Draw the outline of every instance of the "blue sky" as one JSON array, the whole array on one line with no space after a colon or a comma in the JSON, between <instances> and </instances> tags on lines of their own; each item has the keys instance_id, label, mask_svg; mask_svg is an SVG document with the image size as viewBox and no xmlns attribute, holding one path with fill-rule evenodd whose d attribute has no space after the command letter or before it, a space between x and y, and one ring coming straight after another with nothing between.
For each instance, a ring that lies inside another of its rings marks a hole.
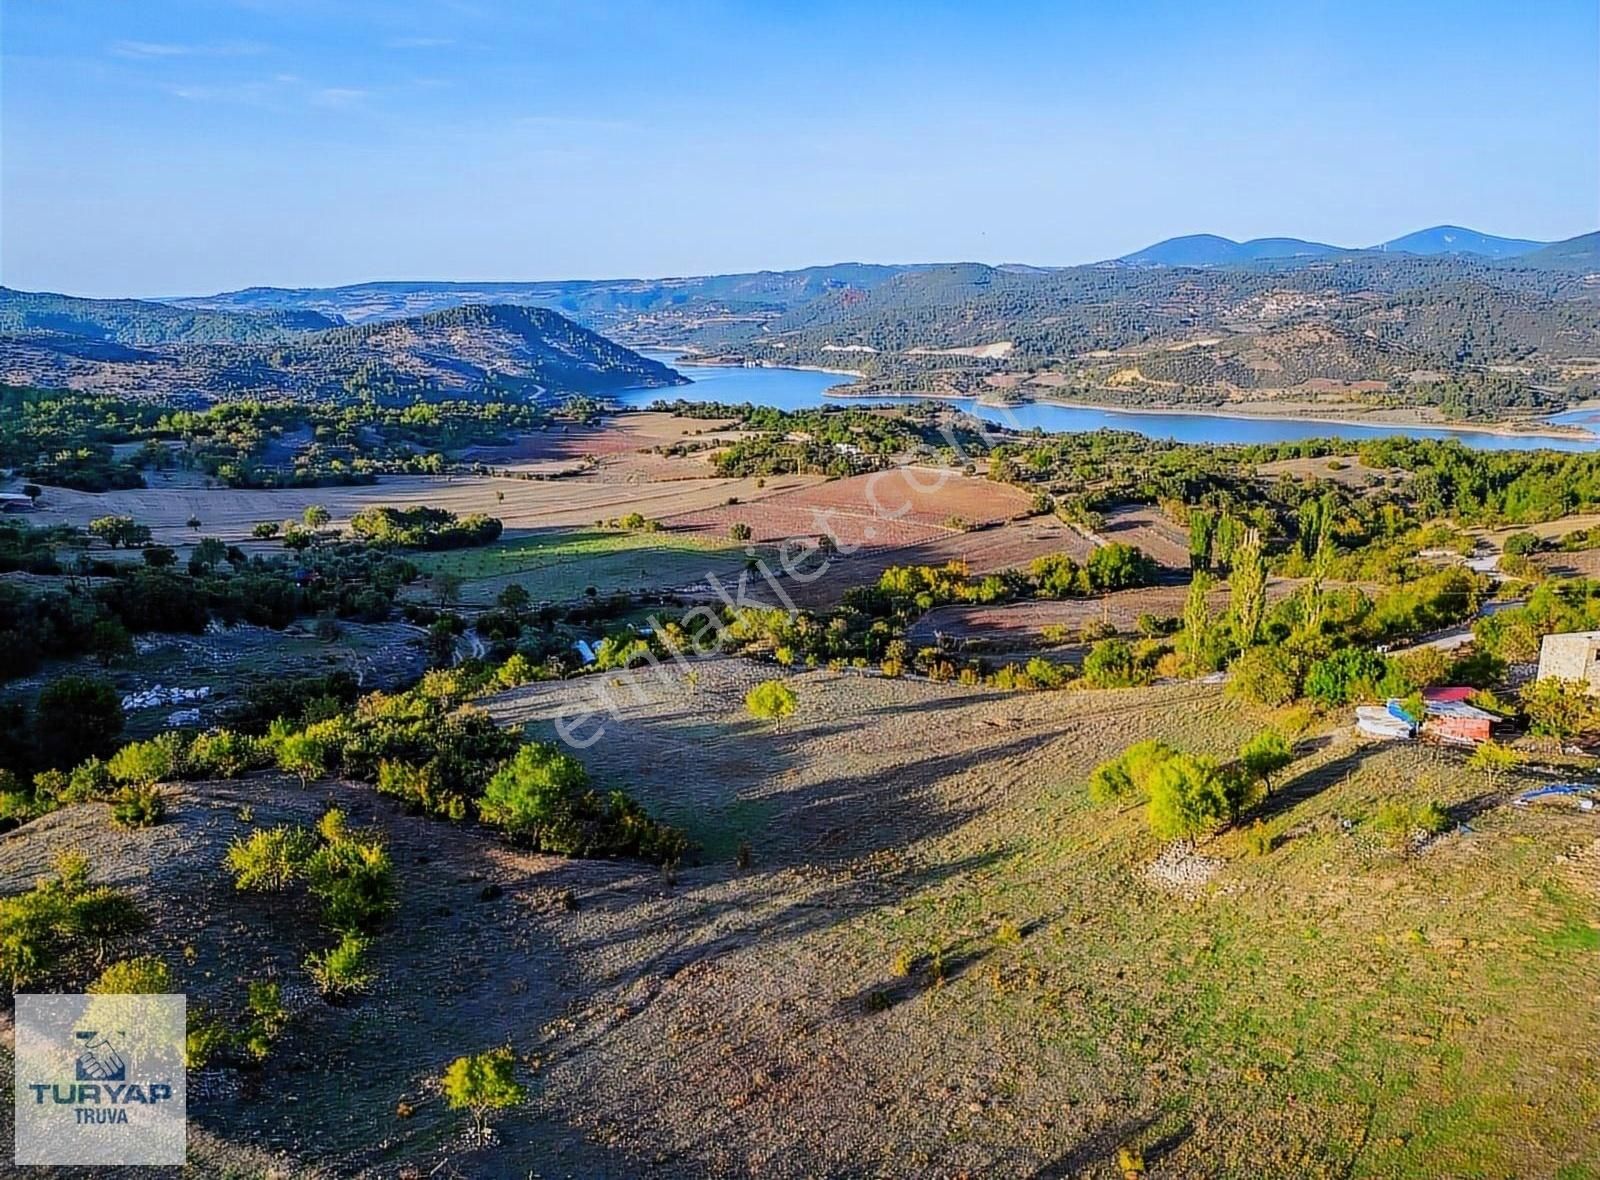
<instances>
[{"instance_id":1,"label":"blue sky","mask_svg":"<svg viewBox=\"0 0 1600 1180\"><path fill-rule=\"evenodd\" d=\"M1592 0L1213 3L773 3L323 0L4 0L0 45L0 283L86 294L177 295L250 285L323 285L384 278L513 279L709 273L851 260L1073 263L1113 256L1173 234L1296 235L1356 246L1445 221L1515 236L1560 238L1600 226L1600 8Z\"/></svg>"}]
</instances>

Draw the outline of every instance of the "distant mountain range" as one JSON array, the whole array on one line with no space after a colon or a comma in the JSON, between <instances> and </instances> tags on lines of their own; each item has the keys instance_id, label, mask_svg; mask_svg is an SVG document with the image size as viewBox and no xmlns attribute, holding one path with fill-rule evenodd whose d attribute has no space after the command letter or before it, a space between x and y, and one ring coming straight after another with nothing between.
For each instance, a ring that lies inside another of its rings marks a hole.
<instances>
[{"instance_id":1,"label":"distant mountain range","mask_svg":"<svg viewBox=\"0 0 1600 1180\"><path fill-rule=\"evenodd\" d=\"M1599 394L1600 310L1600 232L1549 245L1440 226L1362 250L1286 237L1237 242L1207 234L1172 239L1108 263L1071 267L959 263L892 266L848 263L786 271L643 279L512 282L372 282L332 288L256 288L164 301L94 300L0 289L0 380L170 399L559 396L674 384L683 377L632 349L661 346L739 361L851 368L881 392L995 393L1033 379L1100 400L1134 404L1222 404L1241 398L1356 398L1359 404L1430 404L1467 417L1538 412Z\"/></svg>"},{"instance_id":2,"label":"distant mountain range","mask_svg":"<svg viewBox=\"0 0 1600 1180\"><path fill-rule=\"evenodd\" d=\"M1418 256L1467 255L1496 260L1525 258L1547 246L1564 244L1502 237L1456 226L1442 225L1411 233L1371 247L1345 247L1294 238L1273 237L1239 242L1215 235L1201 234L1170 238L1112 261L1120 264L1142 266L1213 267L1246 264L1263 260L1310 259L1369 251L1410 254Z\"/></svg>"}]
</instances>

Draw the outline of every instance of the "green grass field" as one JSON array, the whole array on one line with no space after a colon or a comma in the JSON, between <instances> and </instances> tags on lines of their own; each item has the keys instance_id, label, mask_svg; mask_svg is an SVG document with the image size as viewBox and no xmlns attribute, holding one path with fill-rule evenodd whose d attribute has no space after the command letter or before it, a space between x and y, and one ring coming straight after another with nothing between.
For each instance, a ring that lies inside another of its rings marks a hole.
<instances>
[{"instance_id":1,"label":"green grass field","mask_svg":"<svg viewBox=\"0 0 1600 1180\"><path fill-rule=\"evenodd\" d=\"M656 533L585 530L553 530L508 537L483 548L419 555L414 559L425 574L452 573L463 579L461 600L468 605L487 605L508 583L521 583L536 600L565 601L583 596L590 587L600 594L682 586L704 580L710 572L722 578L741 569L746 560L742 547L693 537Z\"/></svg>"}]
</instances>

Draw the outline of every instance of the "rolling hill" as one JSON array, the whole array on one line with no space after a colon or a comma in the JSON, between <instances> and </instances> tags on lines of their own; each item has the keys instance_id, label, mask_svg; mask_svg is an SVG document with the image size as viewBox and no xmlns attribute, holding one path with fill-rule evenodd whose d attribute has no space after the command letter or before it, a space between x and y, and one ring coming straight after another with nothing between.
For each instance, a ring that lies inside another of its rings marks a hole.
<instances>
[{"instance_id":1,"label":"rolling hill","mask_svg":"<svg viewBox=\"0 0 1600 1180\"><path fill-rule=\"evenodd\" d=\"M1139 266L1213 267L1238 264L1269 259L1314 258L1347 252L1345 248L1293 238L1276 237L1237 242L1227 238L1209 234L1195 234L1168 239L1115 260L1123 264Z\"/></svg>"},{"instance_id":2,"label":"rolling hill","mask_svg":"<svg viewBox=\"0 0 1600 1180\"><path fill-rule=\"evenodd\" d=\"M547 309L472 305L404 319L277 336L266 342L167 343L136 348L108 340L56 331L0 333L0 381L44 387L67 387L157 399L212 400L284 397L335 401L364 393L383 398L506 396L541 398L683 384L682 376Z\"/></svg>"},{"instance_id":3,"label":"rolling hill","mask_svg":"<svg viewBox=\"0 0 1600 1180\"><path fill-rule=\"evenodd\" d=\"M1591 272L1600 271L1600 230L1555 243L1516 258L1516 264L1533 267Z\"/></svg>"},{"instance_id":4,"label":"rolling hill","mask_svg":"<svg viewBox=\"0 0 1600 1180\"><path fill-rule=\"evenodd\" d=\"M1505 238L1458 226L1442 225L1418 231L1388 241L1372 248L1387 252L1399 252L1420 255L1451 254L1471 254L1489 258L1507 258L1529 253L1547 244L1536 240Z\"/></svg>"},{"instance_id":5,"label":"rolling hill","mask_svg":"<svg viewBox=\"0 0 1600 1180\"><path fill-rule=\"evenodd\" d=\"M128 299L88 299L44 292L27 292L0 287L0 334L43 332L59 333L131 346L219 343L243 344L287 339L294 334L331 328L343 322L308 308L284 307L245 311L177 307L157 302Z\"/></svg>"}]
</instances>

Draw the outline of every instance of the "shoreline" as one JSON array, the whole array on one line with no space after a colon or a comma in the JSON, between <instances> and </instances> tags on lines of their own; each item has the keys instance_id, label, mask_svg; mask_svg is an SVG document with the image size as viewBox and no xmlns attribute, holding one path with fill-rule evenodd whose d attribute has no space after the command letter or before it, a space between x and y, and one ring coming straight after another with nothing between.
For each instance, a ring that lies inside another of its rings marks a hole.
<instances>
[{"instance_id":1,"label":"shoreline","mask_svg":"<svg viewBox=\"0 0 1600 1180\"><path fill-rule=\"evenodd\" d=\"M1507 424L1481 423L1445 423L1416 418L1408 420L1375 420L1357 416L1320 415L1213 406L1174 408L1120 406L1116 404L1031 396L1018 406L1041 405L1114 414L1197 417L1364 428L1378 434L1388 430L1434 430L1452 433L1471 433L1502 437L1600 443L1600 433L1583 426L1552 423L1543 418L1541 427L1523 428ZM671 363L675 365L736 368L785 369L850 377L853 381L824 389L823 399L974 402L977 410L1001 411L1020 407L1001 403L989 403L974 395L943 393L896 394L850 391L867 377L859 371L817 365L756 363L751 365L733 364L713 356L678 354ZM1580 403L1561 413L1585 407ZM671 352L670 348L645 351ZM1591 404L1600 408L1600 398Z\"/></svg>"},{"instance_id":2,"label":"shoreline","mask_svg":"<svg viewBox=\"0 0 1600 1180\"><path fill-rule=\"evenodd\" d=\"M1571 441L1593 441L1600 445L1600 435L1585 427L1573 426L1566 429L1520 429L1509 425L1476 423L1458 424L1418 420L1400 421L1371 419L1212 407L1180 408L1134 407L1103 403L1032 397L1018 405L984 402L981 398L959 394L890 394L841 392L835 387L824 391L823 397L846 399L890 399L908 401L926 400L976 402L976 408L997 411L1032 405L1044 405L1114 414L1203 417L1271 422L1293 422L1337 426L1357 426L1374 431L1419 429L1487 434L1500 437L1543 438Z\"/></svg>"}]
</instances>

